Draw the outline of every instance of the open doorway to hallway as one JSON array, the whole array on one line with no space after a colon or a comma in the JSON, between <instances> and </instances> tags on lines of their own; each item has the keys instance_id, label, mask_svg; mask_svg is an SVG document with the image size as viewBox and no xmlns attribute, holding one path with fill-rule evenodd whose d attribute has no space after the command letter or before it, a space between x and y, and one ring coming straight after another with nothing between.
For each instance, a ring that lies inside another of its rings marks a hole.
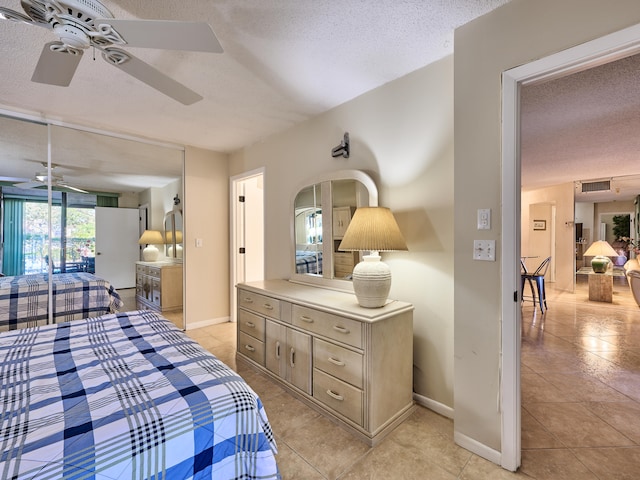
<instances>
[{"instance_id":1,"label":"open doorway to hallway","mask_svg":"<svg viewBox=\"0 0 640 480\"><path fill-rule=\"evenodd\" d=\"M528 85L541 85L552 80L588 71L595 65L602 66L621 59L629 58L640 51L640 26L635 26L513 69L503 74L503 129L502 133L503 167L503 220L502 269L503 289L502 320L502 376L501 389L503 426L502 431L502 464L505 468L514 469L520 464L521 446L521 364L520 360L522 316L519 303L512 301L513 286L519 284L521 212L520 196L525 187L528 173L533 173L534 180L564 187L573 193L576 171L581 171L584 180L595 179L606 171L615 172L615 168L607 165L606 161L611 159L601 147L618 143L611 141L601 141L590 155L581 153L579 166L572 171L564 169L572 175L563 179L556 177L554 182L548 182L552 175L551 171L534 162L529 163L525 157L526 145L519 136L527 127L524 118L520 118L521 90ZM535 137L535 142L548 149L544 157L547 162L546 167L558 165L566 166L567 158L560 155L558 143L542 135L543 131L561 133L561 138L579 140L585 143L596 136L568 136L566 128L569 123L566 115L571 113L571 109L564 108L557 116L546 114L547 123L537 125L544 127ZM562 226L566 226L573 236L574 217L562 218L558 213L557 226L558 236ZM606 106L583 105L580 114L606 111ZM575 245L572 240L566 253L570 265L574 265ZM602 132L611 135L617 130L601 128ZM557 241L556 249L559 266L561 253ZM618 133L624 133L623 125L618 125ZM628 123L636 127L635 120L629 119ZM592 94L593 100L599 100L598 95ZM640 66L633 75L636 79ZM629 98L628 89L624 97Z\"/></svg>"},{"instance_id":2,"label":"open doorway to hallway","mask_svg":"<svg viewBox=\"0 0 640 480\"><path fill-rule=\"evenodd\" d=\"M231 297L230 301L231 311L231 321L236 321L237 315L236 290L235 286L239 283L264 280L264 168L232 177L230 187L231 197L230 201L231 235L231 250L230 254L231 262Z\"/></svg>"}]
</instances>

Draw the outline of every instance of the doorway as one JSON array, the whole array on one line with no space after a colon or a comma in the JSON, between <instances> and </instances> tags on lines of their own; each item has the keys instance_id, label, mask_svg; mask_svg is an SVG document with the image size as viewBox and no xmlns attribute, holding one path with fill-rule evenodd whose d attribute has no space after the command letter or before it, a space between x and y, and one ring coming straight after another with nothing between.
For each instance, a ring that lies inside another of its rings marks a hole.
<instances>
[{"instance_id":1,"label":"doorway","mask_svg":"<svg viewBox=\"0 0 640 480\"><path fill-rule=\"evenodd\" d=\"M231 247L230 257L231 261L230 316L232 322L237 321L236 285L239 283L264 280L264 169L258 169L231 178L230 216L232 225L230 229L231 235L230 243Z\"/></svg>"},{"instance_id":2,"label":"doorway","mask_svg":"<svg viewBox=\"0 0 640 480\"><path fill-rule=\"evenodd\" d=\"M519 304L511 294L519 282L520 232L521 225L520 198L520 121L519 104L520 86L537 81L548 80L586 69L595 64L602 64L638 52L640 48L640 26L635 26L512 69L503 73L502 106L502 232L503 236L502 255L502 328L501 343L502 359L501 370L502 440L501 465L508 470L516 470L521 462L521 418L520 369L521 315Z\"/></svg>"}]
</instances>

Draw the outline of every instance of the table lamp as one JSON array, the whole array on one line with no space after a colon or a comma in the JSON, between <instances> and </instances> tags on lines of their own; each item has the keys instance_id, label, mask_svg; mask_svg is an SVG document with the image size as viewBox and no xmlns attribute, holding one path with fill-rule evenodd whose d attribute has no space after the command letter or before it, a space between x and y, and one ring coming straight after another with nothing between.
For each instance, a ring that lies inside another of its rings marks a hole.
<instances>
[{"instance_id":1,"label":"table lamp","mask_svg":"<svg viewBox=\"0 0 640 480\"><path fill-rule=\"evenodd\" d=\"M367 308L377 308L385 305L391 285L391 273L389 267L384 263L380 261L379 251L409 250L390 209L383 207L359 207L355 211L338 249L342 251L370 251L368 255L363 255L363 261L356 265L352 274L354 292L360 306Z\"/></svg>"},{"instance_id":2,"label":"table lamp","mask_svg":"<svg viewBox=\"0 0 640 480\"><path fill-rule=\"evenodd\" d=\"M598 273L602 274L606 272L609 264L612 261L607 257L616 257L619 255L608 242L601 240L592 243L583 255L586 256L594 256L591 263L594 273Z\"/></svg>"},{"instance_id":3,"label":"table lamp","mask_svg":"<svg viewBox=\"0 0 640 480\"><path fill-rule=\"evenodd\" d=\"M183 240L183 236L182 231L176 230L175 233L175 244L172 231L165 231L166 239L166 244L169 245L167 252L168 256L172 258L183 258L182 252L183 252L182 244ZM175 246L175 256L174 253L174 244Z\"/></svg>"},{"instance_id":4,"label":"table lamp","mask_svg":"<svg viewBox=\"0 0 640 480\"><path fill-rule=\"evenodd\" d=\"M155 230L145 230L138 242L141 245L148 245L144 248L142 253L144 261L153 262L157 261L159 255L159 251L155 245L160 244L164 244L164 240L161 233Z\"/></svg>"}]
</instances>

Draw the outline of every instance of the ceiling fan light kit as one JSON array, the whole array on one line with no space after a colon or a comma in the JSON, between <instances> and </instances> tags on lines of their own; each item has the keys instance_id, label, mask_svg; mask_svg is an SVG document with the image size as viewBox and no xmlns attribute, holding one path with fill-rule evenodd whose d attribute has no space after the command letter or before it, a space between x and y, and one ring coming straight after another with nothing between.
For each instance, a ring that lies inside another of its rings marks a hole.
<instances>
[{"instance_id":1,"label":"ceiling fan light kit","mask_svg":"<svg viewBox=\"0 0 640 480\"><path fill-rule=\"evenodd\" d=\"M222 48L210 26L206 23L159 20L116 20L111 12L98 0L20 0L26 15L0 6L0 18L11 21L24 23L49 29L58 37L58 41L49 42L44 46L32 77L33 82L65 87L70 84L84 51L91 47L101 51L103 60L162 93L185 105L189 105L203 99L200 95L137 58L114 45L218 53L223 53Z\"/></svg>"}]
</instances>

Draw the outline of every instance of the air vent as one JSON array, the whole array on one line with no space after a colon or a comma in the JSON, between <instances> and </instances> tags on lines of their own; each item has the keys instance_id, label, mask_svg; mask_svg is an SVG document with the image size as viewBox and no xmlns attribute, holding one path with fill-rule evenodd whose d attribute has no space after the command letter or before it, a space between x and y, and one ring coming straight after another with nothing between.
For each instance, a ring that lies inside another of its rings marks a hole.
<instances>
[{"instance_id":1,"label":"air vent","mask_svg":"<svg viewBox=\"0 0 640 480\"><path fill-rule=\"evenodd\" d=\"M610 180L601 180L603 181L585 182L582 183L582 193L592 192L605 191L609 191L611 188L611 184Z\"/></svg>"}]
</instances>

